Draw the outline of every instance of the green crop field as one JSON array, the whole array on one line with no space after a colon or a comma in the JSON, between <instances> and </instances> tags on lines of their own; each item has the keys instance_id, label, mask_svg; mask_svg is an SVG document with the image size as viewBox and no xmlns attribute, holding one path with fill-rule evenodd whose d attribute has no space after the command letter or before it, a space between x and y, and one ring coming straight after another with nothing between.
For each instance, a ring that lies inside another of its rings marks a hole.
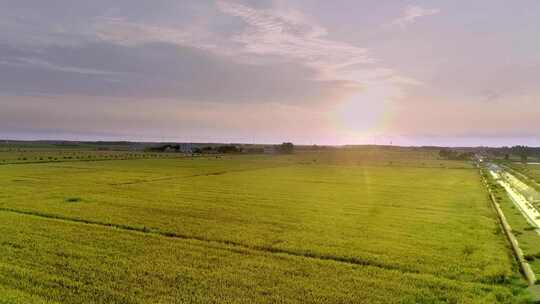
<instances>
[{"instance_id":1,"label":"green crop field","mask_svg":"<svg viewBox=\"0 0 540 304\"><path fill-rule=\"evenodd\" d=\"M437 160L435 152L410 150L380 151L375 149L311 152L283 155L188 157L156 157L142 153L137 157L66 159L39 161L39 151L25 151L36 154L37 162L18 161L14 151L5 151L4 165L0 165L0 297L1 303L518 303L524 299L518 271L498 224L477 171L467 162ZM72 151L86 155L98 152Z\"/></svg>"},{"instance_id":2,"label":"green crop field","mask_svg":"<svg viewBox=\"0 0 540 304\"><path fill-rule=\"evenodd\" d=\"M509 164L511 168L520 172L524 174L533 180L537 183L540 183L540 164L527 164L515 163L511 163Z\"/></svg>"}]
</instances>

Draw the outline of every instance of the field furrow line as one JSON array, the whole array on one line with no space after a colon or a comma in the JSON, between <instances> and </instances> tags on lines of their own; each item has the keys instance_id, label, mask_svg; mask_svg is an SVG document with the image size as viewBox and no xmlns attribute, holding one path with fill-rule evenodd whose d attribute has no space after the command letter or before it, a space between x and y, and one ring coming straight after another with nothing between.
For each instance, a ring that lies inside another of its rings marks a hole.
<instances>
[{"instance_id":1,"label":"field furrow line","mask_svg":"<svg viewBox=\"0 0 540 304\"><path fill-rule=\"evenodd\" d=\"M56 214L28 210L0 207L0 212L6 212L68 222L112 228L137 233L150 234L173 239L190 240L236 247L248 250L256 251L273 254L279 254L323 261L330 261L352 265L374 267L386 270L395 271L406 274L431 276L436 277L435 275L401 267L378 262L371 260L367 260L356 257L339 256L328 254L324 254L306 251L278 248L270 246L260 245L250 245L231 240L215 239L169 231L163 231L158 229L107 222L72 217ZM464 282L485 285L489 285L482 282L462 280L448 277L444 277L445 280L457 282Z\"/></svg>"}]
</instances>

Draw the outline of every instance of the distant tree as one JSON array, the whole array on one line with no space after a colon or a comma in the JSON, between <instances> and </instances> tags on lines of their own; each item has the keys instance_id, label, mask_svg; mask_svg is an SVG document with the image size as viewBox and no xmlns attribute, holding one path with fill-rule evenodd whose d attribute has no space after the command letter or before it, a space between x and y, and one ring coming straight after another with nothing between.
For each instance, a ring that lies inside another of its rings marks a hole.
<instances>
[{"instance_id":1,"label":"distant tree","mask_svg":"<svg viewBox=\"0 0 540 304\"><path fill-rule=\"evenodd\" d=\"M294 147L293 143L289 142L285 142L280 145L278 145L276 150L280 153L287 154L292 154L294 151Z\"/></svg>"},{"instance_id":2,"label":"distant tree","mask_svg":"<svg viewBox=\"0 0 540 304\"><path fill-rule=\"evenodd\" d=\"M221 154L230 153L238 153L242 152L242 149L234 145L222 145L224 146L219 146L217 149L218 153L223 153Z\"/></svg>"},{"instance_id":3,"label":"distant tree","mask_svg":"<svg viewBox=\"0 0 540 304\"><path fill-rule=\"evenodd\" d=\"M214 151L213 147L209 146L206 146L201 149L202 153L210 153Z\"/></svg>"},{"instance_id":4,"label":"distant tree","mask_svg":"<svg viewBox=\"0 0 540 304\"><path fill-rule=\"evenodd\" d=\"M258 147L250 147L246 149L245 148L244 152L250 154L263 154L264 152L264 148Z\"/></svg>"},{"instance_id":5,"label":"distant tree","mask_svg":"<svg viewBox=\"0 0 540 304\"><path fill-rule=\"evenodd\" d=\"M457 152L450 149L441 149L439 152L439 156L444 159L453 159L457 158Z\"/></svg>"},{"instance_id":6,"label":"distant tree","mask_svg":"<svg viewBox=\"0 0 540 304\"><path fill-rule=\"evenodd\" d=\"M474 155L474 153L472 152L468 152L460 153L456 151L449 149L441 149L439 152L439 156L444 159L453 160L467 160L471 159Z\"/></svg>"},{"instance_id":7,"label":"distant tree","mask_svg":"<svg viewBox=\"0 0 540 304\"><path fill-rule=\"evenodd\" d=\"M448 149L441 149L439 152L439 157L444 158L448 158L448 157L450 154L450 150Z\"/></svg>"},{"instance_id":8,"label":"distant tree","mask_svg":"<svg viewBox=\"0 0 540 304\"><path fill-rule=\"evenodd\" d=\"M528 159L529 154L531 150L531 148L524 146L519 145L511 148L512 152L515 154L519 155L520 158L523 163L526 163Z\"/></svg>"},{"instance_id":9,"label":"distant tree","mask_svg":"<svg viewBox=\"0 0 540 304\"><path fill-rule=\"evenodd\" d=\"M458 154L455 159L458 160L469 160L473 158L474 157L474 153L472 152L466 152L464 153Z\"/></svg>"}]
</instances>

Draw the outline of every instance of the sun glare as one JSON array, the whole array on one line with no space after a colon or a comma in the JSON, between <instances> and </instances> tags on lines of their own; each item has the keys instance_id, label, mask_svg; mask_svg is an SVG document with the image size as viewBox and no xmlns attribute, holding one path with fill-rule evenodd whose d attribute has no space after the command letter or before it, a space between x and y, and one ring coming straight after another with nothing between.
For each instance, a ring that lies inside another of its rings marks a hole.
<instances>
[{"instance_id":1,"label":"sun glare","mask_svg":"<svg viewBox=\"0 0 540 304\"><path fill-rule=\"evenodd\" d=\"M336 126L340 129L345 132L354 134L359 137L368 137L376 133L384 132L388 121L393 114L392 107L393 102L396 97L395 89L384 87L377 87L364 90L351 96L338 106L334 116Z\"/></svg>"}]
</instances>

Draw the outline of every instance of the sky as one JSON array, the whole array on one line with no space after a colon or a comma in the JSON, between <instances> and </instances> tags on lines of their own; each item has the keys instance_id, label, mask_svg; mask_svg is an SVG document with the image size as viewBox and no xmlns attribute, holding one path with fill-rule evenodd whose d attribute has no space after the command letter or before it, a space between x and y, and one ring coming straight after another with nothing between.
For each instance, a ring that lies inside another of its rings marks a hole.
<instances>
[{"instance_id":1,"label":"sky","mask_svg":"<svg viewBox=\"0 0 540 304\"><path fill-rule=\"evenodd\" d=\"M0 139L48 139L271 143L290 141L299 144L374 144L463 146L540 145L540 0L478 0L474 1L300 0L103 0L83 1L61 0L0 0Z\"/></svg>"}]
</instances>

